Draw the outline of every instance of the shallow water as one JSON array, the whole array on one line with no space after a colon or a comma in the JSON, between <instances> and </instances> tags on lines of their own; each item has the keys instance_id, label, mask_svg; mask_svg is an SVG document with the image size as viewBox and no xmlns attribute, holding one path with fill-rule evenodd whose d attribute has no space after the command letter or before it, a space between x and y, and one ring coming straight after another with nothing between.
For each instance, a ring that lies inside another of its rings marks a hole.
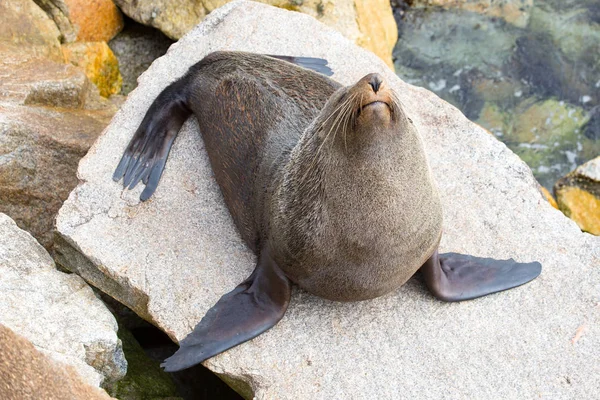
<instances>
[{"instance_id":1,"label":"shallow water","mask_svg":"<svg viewBox=\"0 0 600 400\"><path fill-rule=\"evenodd\" d=\"M489 130L527 162L542 185L551 190L556 180L584 162L600 155L600 0L502 0L498 1L472 0L456 1L453 7L422 6L415 0L409 8L398 5L394 9L399 28L399 40L394 50L396 72L403 80L429 89L456 106L469 118Z\"/></svg>"}]
</instances>

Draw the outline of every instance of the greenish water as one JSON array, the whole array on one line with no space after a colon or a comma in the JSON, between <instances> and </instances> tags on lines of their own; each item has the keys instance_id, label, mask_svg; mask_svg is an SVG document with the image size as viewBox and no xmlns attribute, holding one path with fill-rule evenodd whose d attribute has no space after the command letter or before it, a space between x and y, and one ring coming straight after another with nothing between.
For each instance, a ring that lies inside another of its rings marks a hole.
<instances>
[{"instance_id":1,"label":"greenish water","mask_svg":"<svg viewBox=\"0 0 600 400\"><path fill-rule=\"evenodd\" d=\"M501 3L517 7L475 12L458 8L421 7L414 5L403 11L399 6L394 9L399 28L399 40L394 50L396 72L403 80L429 89L456 106L469 118L489 130L527 162L542 185L550 190L556 180L584 162L600 155L600 0L539 0L506 0Z\"/></svg>"}]
</instances>

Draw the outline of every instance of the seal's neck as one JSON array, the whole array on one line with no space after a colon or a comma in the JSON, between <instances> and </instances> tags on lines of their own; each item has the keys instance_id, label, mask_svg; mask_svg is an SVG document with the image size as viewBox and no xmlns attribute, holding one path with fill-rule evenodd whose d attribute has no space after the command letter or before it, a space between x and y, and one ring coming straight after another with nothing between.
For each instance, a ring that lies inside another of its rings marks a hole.
<instances>
[{"instance_id":1,"label":"seal's neck","mask_svg":"<svg viewBox=\"0 0 600 400\"><path fill-rule=\"evenodd\" d=\"M405 236L415 234L407 226L418 226L419 213L414 210L420 204L438 201L436 189L431 178L421 141L414 127L400 132L382 132L374 134L371 141L366 141L361 149L352 151L353 143L348 146L323 143L315 133L307 131L293 150L278 189L277 202L275 225L272 230L281 242L276 245L278 249L286 249L286 256L301 257L315 249L323 249L317 242L327 241L331 248L344 249L338 257L351 254L369 254L356 249L369 248L370 252L385 252Z\"/></svg>"}]
</instances>

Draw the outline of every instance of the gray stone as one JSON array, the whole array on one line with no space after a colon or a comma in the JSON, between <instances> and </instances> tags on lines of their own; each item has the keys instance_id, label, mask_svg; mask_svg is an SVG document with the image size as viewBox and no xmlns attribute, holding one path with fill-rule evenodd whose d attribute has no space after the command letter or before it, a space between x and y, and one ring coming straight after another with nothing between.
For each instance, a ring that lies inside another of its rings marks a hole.
<instances>
[{"instance_id":1,"label":"gray stone","mask_svg":"<svg viewBox=\"0 0 600 400\"><path fill-rule=\"evenodd\" d=\"M593 159L578 167L575 172L591 180L595 181L600 182L600 156Z\"/></svg>"},{"instance_id":2,"label":"gray stone","mask_svg":"<svg viewBox=\"0 0 600 400\"><path fill-rule=\"evenodd\" d=\"M77 183L76 170L80 158L84 155L117 110L115 105L100 96L96 87L90 83L82 70L71 65L55 62L42 56L30 46L4 46L0 42L0 76L2 80L0 87L0 211L11 216L21 228L26 229L47 248L51 248L55 216L62 203Z\"/></svg>"},{"instance_id":3,"label":"gray stone","mask_svg":"<svg viewBox=\"0 0 600 400\"><path fill-rule=\"evenodd\" d=\"M96 296L88 285L77 275L64 273L56 270L54 262L44 248L28 233L18 228L14 222L4 214L0 214L0 301L0 324L4 325L31 341L37 349L54 360L70 365L78 372L86 383L96 386L116 381L125 375L127 366L122 349L121 342L117 337L117 322L107 308Z\"/></svg>"},{"instance_id":4,"label":"gray stone","mask_svg":"<svg viewBox=\"0 0 600 400\"><path fill-rule=\"evenodd\" d=\"M123 151L149 107L161 90L209 52L221 49L326 57L340 82L350 85L369 72L381 72L389 80L423 137L433 172L440 188L444 210L444 234L440 250L524 261L539 260L543 266L542 276L521 288L463 303L442 303L431 296L418 276L393 293L371 301L347 303L329 302L295 289L288 312L276 327L254 339L204 363L247 397L289 399L345 399L408 398L412 399L541 398L563 399L596 397L600 381L600 239L581 232L575 224L544 201L529 168L507 147L431 92L402 82L376 57L352 44L337 33L307 16L248 2L234 2L214 12L149 68L107 129L80 164L78 175L81 182L58 213L57 228L63 237L59 246L61 262L180 341L222 294L236 287L253 269L254 257L237 235L212 176L194 118L187 122L174 146L159 188L149 202L139 203L141 187L129 192L110 179Z\"/></svg>"}]
</instances>

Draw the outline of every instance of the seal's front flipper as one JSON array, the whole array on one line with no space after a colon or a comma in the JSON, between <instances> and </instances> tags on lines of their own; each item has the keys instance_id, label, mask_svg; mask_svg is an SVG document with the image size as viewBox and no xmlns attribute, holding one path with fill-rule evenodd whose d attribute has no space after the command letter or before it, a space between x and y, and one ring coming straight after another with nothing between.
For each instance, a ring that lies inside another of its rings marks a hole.
<instances>
[{"instance_id":1,"label":"seal's front flipper","mask_svg":"<svg viewBox=\"0 0 600 400\"><path fill-rule=\"evenodd\" d=\"M333 72L328 65L327 60L319 58L309 57L282 56L280 55L267 55L270 57L278 59L289 62L307 69L309 69L322 74L326 76L332 76Z\"/></svg>"},{"instance_id":2,"label":"seal's front flipper","mask_svg":"<svg viewBox=\"0 0 600 400\"><path fill-rule=\"evenodd\" d=\"M188 368L235 346L251 339L271 328L282 318L288 306L291 293L291 284L289 280L270 257L267 251L263 251L255 270L247 279L233 290L222 297L206 314L200 322L188 336L180 342L180 347L178 351L161 365L167 371L171 372Z\"/></svg>"},{"instance_id":3,"label":"seal's front flipper","mask_svg":"<svg viewBox=\"0 0 600 400\"><path fill-rule=\"evenodd\" d=\"M448 301L458 301L467 300L516 287L531 281L541 273L541 266L540 262L518 263L512 259L506 260L497 260L489 258L482 258L454 253L447 253L438 255L437 250L428 261L421 267L427 286L434 295L441 300Z\"/></svg>"},{"instance_id":4,"label":"seal's front flipper","mask_svg":"<svg viewBox=\"0 0 600 400\"><path fill-rule=\"evenodd\" d=\"M126 149L113 175L113 181L119 181L122 177L124 187L131 189L135 187L140 180L146 185L140 197L142 201L146 200L154 193L163 171L171 146L181 127L191 112L185 104L183 79L180 79L162 92L153 103L147 112L142 122Z\"/></svg>"}]
</instances>

